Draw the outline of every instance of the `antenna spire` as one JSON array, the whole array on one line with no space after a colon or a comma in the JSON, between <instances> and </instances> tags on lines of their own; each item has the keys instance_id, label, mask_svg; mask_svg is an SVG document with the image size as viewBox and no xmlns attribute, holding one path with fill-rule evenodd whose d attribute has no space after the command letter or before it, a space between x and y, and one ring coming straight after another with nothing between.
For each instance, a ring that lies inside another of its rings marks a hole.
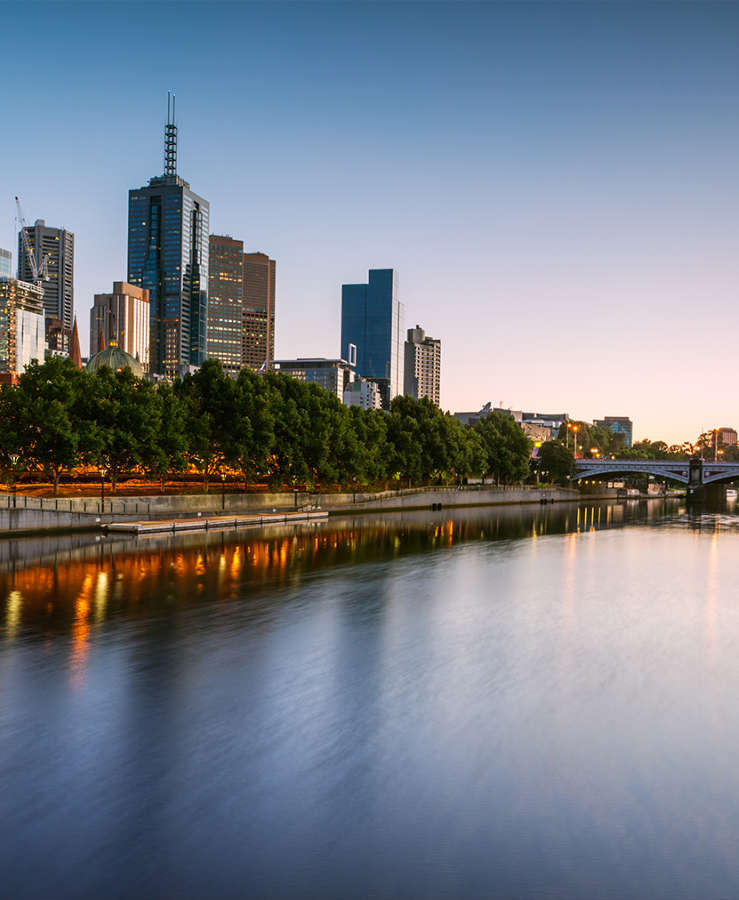
<instances>
[{"instance_id":1,"label":"antenna spire","mask_svg":"<svg viewBox=\"0 0 739 900\"><path fill-rule=\"evenodd\" d=\"M168 110L167 123L165 127L164 156L164 175L176 175L177 165L177 127L175 123L175 93L172 91L168 91Z\"/></svg>"}]
</instances>

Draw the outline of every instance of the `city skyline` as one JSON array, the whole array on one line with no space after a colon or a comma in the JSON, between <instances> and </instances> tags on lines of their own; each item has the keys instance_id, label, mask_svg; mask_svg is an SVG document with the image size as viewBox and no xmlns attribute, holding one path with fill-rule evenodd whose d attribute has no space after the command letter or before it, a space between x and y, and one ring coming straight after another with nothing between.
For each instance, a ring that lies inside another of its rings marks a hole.
<instances>
[{"instance_id":1,"label":"city skyline","mask_svg":"<svg viewBox=\"0 0 739 900\"><path fill-rule=\"evenodd\" d=\"M10 6L6 22L12 63L27 33L35 33L51 65L59 55L50 35L62 35L75 107L58 110L43 96L43 72L30 72L9 98L12 117L31 107L40 114L24 127L24 142L3 150L5 211L0 246L17 249L11 196L20 194L29 223L38 218L76 234L76 311L87 349L87 319L93 296L126 277L126 192L161 170L162 93L174 84L179 97L180 170L212 205L211 233L238 235L281 261L277 358L333 354L339 340L340 287L371 267L390 266L400 271L407 312L444 341L443 409L474 409L489 400L518 408L565 408L588 421L607 412L631 416L636 437L677 441L736 419L732 387L739 278L735 250L739 237L732 198L739 187L736 97L738 10L724 6L485 6L231 7L235 24L248 17L255 52L245 64L204 49L212 74L196 77L185 53L100 82L88 75L104 59L106 34L134 35L135 22L121 7ZM189 4L172 17L165 6L149 5L152 28L167 27L189 49L216 31L200 4ZM58 137L55 167L44 166L50 127ZM116 146L116 123L128 138Z\"/></svg>"}]
</instances>

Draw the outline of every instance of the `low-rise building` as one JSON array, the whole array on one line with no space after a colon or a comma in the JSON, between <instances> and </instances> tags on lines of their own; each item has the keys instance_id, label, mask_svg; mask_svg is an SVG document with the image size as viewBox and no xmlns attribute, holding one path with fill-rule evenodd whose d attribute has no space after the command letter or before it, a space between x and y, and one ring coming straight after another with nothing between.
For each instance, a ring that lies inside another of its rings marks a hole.
<instances>
[{"instance_id":1,"label":"low-rise building","mask_svg":"<svg viewBox=\"0 0 739 900\"><path fill-rule=\"evenodd\" d=\"M273 362L271 368L305 382L318 384L334 395L343 402L344 393L347 386L353 382L355 375L354 371L347 361L343 359L311 358L300 358L293 360L277 360Z\"/></svg>"},{"instance_id":2,"label":"low-rise building","mask_svg":"<svg viewBox=\"0 0 739 900\"><path fill-rule=\"evenodd\" d=\"M738 436L737 431L730 427L722 427L717 430L717 442L719 448L733 447L737 447Z\"/></svg>"},{"instance_id":3,"label":"low-rise building","mask_svg":"<svg viewBox=\"0 0 739 900\"><path fill-rule=\"evenodd\" d=\"M37 285L6 277L0 277L0 371L10 376L11 381L23 372L25 367L33 361L43 362L45 358L45 320L42 289Z\"/></svg>"},{"instance_id":4,"label":"low-rise building","mask_svg":"<svg viewBox=\"0 0 739 900\"><path fill-rule=\"evenodd\" d=\"M632 436L633 426L632 421L627 417L607 416L599 420L594 420L593 425L601 427L608 427L615 435L623 435L624 439L624 446L628 448L632 446Z\"/></svg>"},{"instance_id":5,"label":"low-rise building","mask_svg":"<svg viewBox=\"0 0 739 900\"><path fill-rule=\"evenodd\" d=\"M370 409L382 409L382 394L379 387L376 382L371 380L357 377L345 388L343 396L343 403L347 406L358 406L365 410Z\"/></svg>"}]
</instances>

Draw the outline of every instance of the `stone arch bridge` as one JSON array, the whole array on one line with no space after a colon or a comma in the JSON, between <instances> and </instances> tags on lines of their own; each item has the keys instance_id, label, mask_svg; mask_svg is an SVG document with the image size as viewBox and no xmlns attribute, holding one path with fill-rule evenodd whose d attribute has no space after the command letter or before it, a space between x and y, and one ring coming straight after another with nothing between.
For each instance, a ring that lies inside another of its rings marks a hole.
<instances>
[{"instance_id":1,"label":"stone arch bridge","mask_svg":"<svg viewBox=\"0 0 739 900\"><path fill-rule=\"evenodd\" d=\"M679 482L692 487L697 487L739 479L739 462L711 462L701 459L677 460L641 460L581 459L576 461L576 470L575 479L601 478L622 475L646 474Z\"/></svg>"}]
</instances>

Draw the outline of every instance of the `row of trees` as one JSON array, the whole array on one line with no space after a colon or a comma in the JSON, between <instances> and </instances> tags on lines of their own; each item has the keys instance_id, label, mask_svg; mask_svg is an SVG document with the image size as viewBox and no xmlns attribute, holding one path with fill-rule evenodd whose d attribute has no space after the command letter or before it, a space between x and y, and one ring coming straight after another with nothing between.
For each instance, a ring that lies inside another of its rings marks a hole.
<instances>
[{"instance_id":1,"label":"row of trees","mask_svg":"<svg viewBox=\"0 0 739 900\"><path fill-rule=\"evenodd\" d=\"M21 470L38 471L52 483L56 495L61 477L83 467L93 467L110 480L114 491L121 476L135 472L164 483L167 476L186 471L198 471L206 487L221 472L239 473L246 487L253 482L268 483L271 487L290 486L454 483L468 476L491 477L501 483L519 482L528 476L531 444L519 426L505 414L495 413L470 428L428 402L396 397L388 413L344 407L337 398L317 385L307 384L276 372L261 376L245 369L235 380L225 375L219 363L209 359L197 372L171 384L156 384L135 377L130 370L79 371L66 360L53 359L29 366L15 387L4 385L0 391L0 463L6 479L14 482Z\"/></svg>"}]
</instances>

